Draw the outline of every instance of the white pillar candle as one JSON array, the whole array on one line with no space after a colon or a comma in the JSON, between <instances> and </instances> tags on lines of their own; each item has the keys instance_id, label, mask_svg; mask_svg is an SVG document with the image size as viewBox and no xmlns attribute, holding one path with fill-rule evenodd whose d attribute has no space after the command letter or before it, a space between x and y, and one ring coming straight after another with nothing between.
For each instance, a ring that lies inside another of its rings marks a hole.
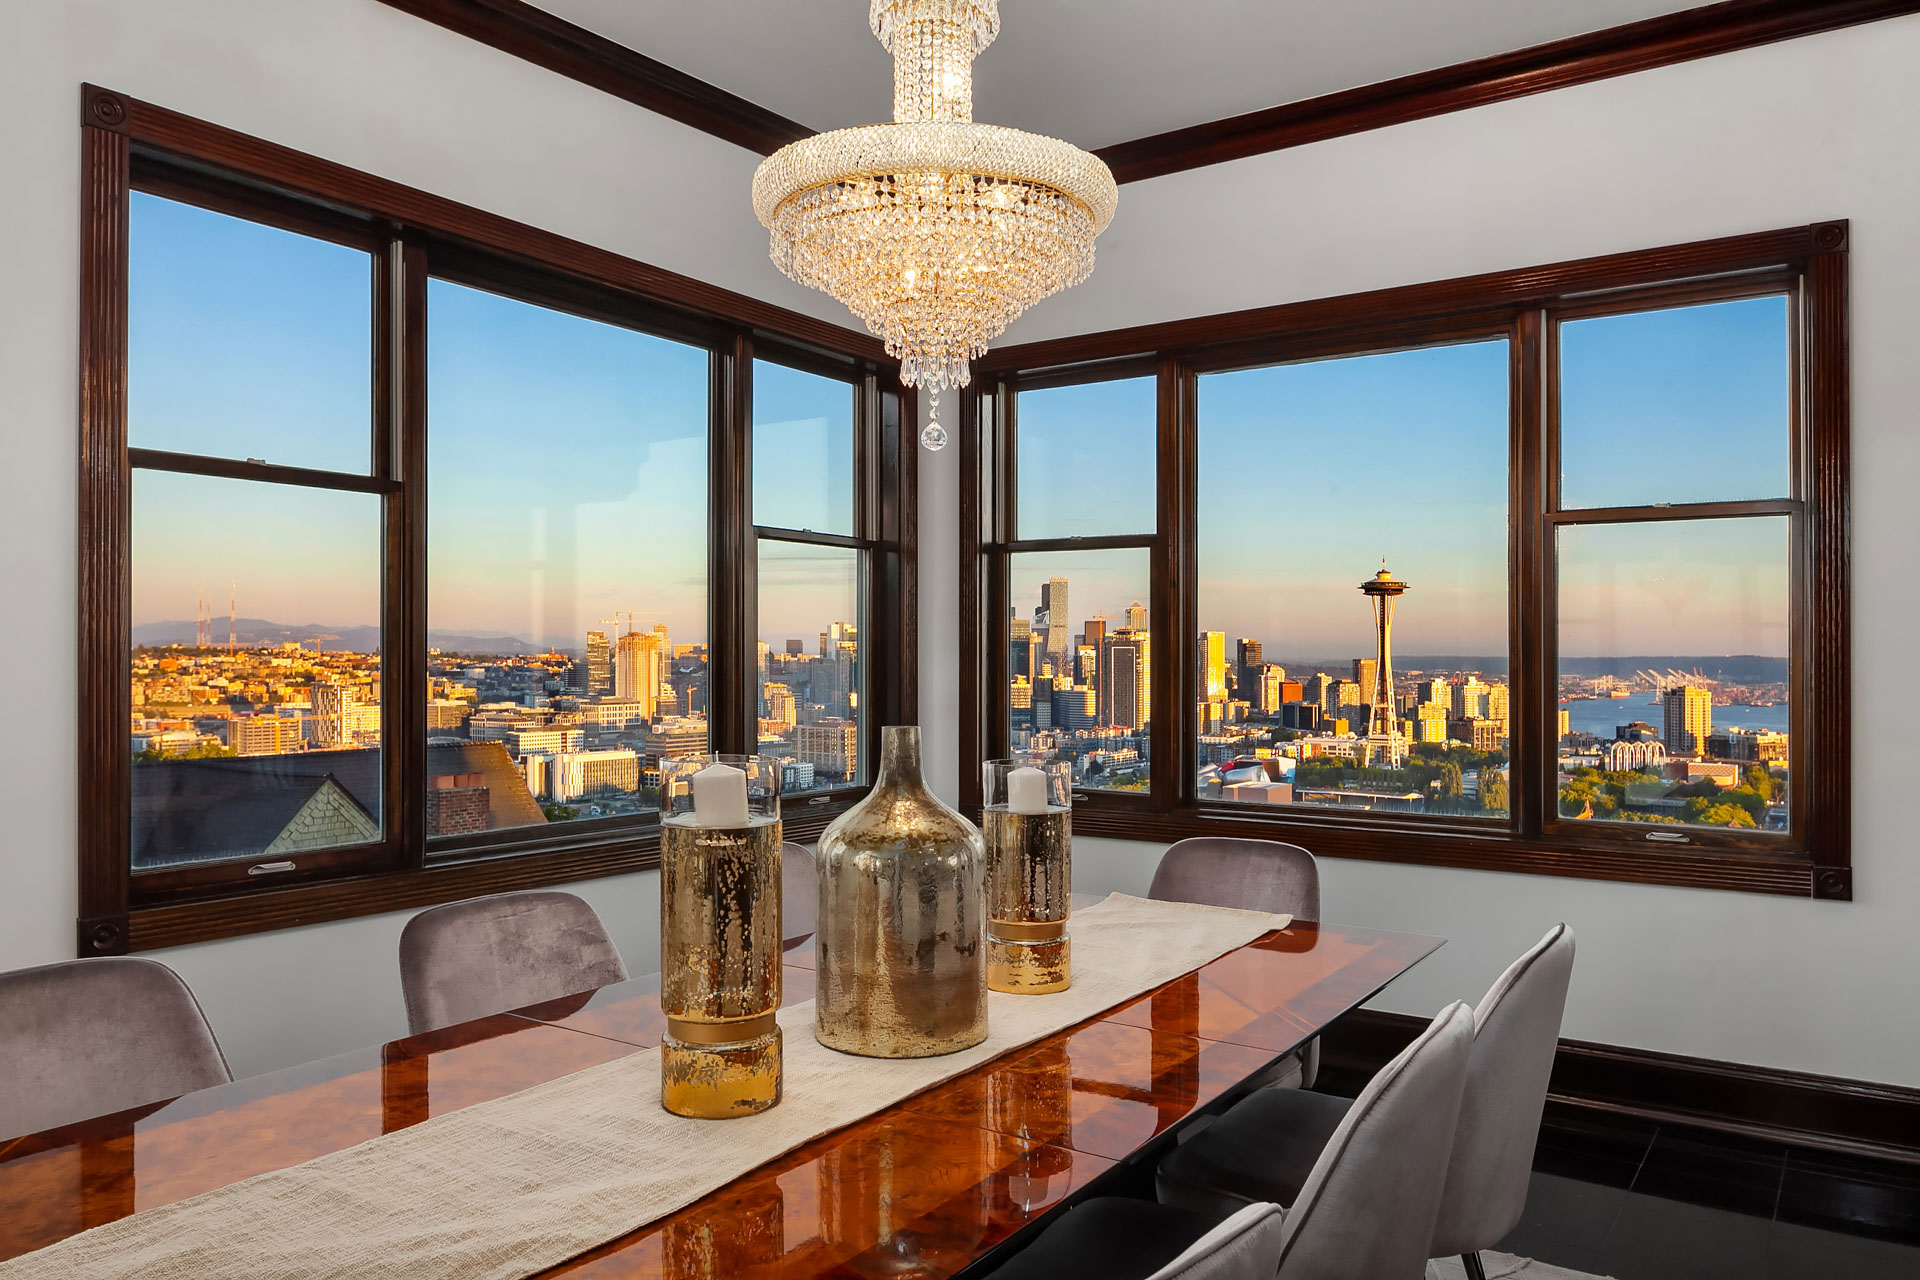
<instances>
[{"instance_id":1,"label":"white pillar candle","mask_svg":"<svg viewBox=\"0 0 1920 1280\"><path fill-rule=\"evenodd\" d=\"M738 768L716 763L694 774L692 778L695 824L704 827L737 827L749 824L748 790L746 774Z\"/></svg>"},{"instance_id":2,"label":"white pillar candle","mask_svg":"<svg viewBox=\"0 0 1920 1280\"><path fill-rule=\"evenodd\" d=\"M1037 767L1025 766L1011 770L1007 776L1007 800L1009 813L1027 815L1042 814L1048 810L1048 780L1045 772Z\"/></svg>"}]
</instances>

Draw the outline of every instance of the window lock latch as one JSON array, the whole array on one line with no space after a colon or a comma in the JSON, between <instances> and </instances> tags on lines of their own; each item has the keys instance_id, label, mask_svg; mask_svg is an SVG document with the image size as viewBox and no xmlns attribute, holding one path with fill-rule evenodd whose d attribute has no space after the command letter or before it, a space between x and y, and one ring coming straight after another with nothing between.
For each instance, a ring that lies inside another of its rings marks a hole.
<instances>
[{"instance_id":1,"label":"window lock latch","mask_svg":"<svg viewBox=\"0 0 1920 1280\"><path fill-rule=\"evenodd\" d=\"M254 865L248 868L247 875L254 876L272 874L295 870L296 862L289 860L282 860Z\"/></svg>"},{"instance_id":2,"label":"window lock latch","mask_svg":"<svg viewBox=\"0 0 1920 1280\"><path fill-rule=\"evenodd\" d=\"M1690 843L1690 837L1684 834L1672 832L1653 831L1645 833L1645 840L1669 843Z\"/></svg>"}]
</instances>

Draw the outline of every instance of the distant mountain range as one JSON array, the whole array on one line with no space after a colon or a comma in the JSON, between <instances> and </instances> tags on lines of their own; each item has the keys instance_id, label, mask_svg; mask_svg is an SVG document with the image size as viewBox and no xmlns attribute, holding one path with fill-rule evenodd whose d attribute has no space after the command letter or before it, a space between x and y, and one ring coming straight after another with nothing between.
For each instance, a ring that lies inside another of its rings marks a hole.
<instances>
[{"instance_id":1,"label":"distant mountain range","mask_svg":"<svg viewBox=\"0 0 1920 1280\"><path fill-rule=\"evenodd\" d=\"M306 648L365 653L377 652L380 646L380 628L368 625L285 624L262 619L238 618L233 621L234 638L241 647L256 648L295 642ZM469 633L429 632L428 647L444 651L495 654L526 654L546 651L519 637L503 633ZM135 646L194 645L196 638L196 623L190 620L170 620L138 624L131 629ZM228 619L219 618L212 620L212 637L215 648L226 645L229 634Z\"/></svg>"},{"instance_id":2,"label":"distant mountain range","mask_svg":"<svg viewBox=\"0 0 1920 1280\"><path fill-rule=\"evenodd\" d=\"M1789 664L1787 658L1750 655L1644 655L1613 658L1591 657L1562 657L1559 664L1562 674L1588 677L1613 676L1628 680L1639 670L1698 672L1707 678L1739 684L1781 682L1788 679ZM1488 675L1507 676L1508 660L1505 656L1394 654L1396 671L1475 671ZM1353 659L1293 660L1269 656L1265 659L1292 670L1344 670Z\"/></svg>"}]
</instances>

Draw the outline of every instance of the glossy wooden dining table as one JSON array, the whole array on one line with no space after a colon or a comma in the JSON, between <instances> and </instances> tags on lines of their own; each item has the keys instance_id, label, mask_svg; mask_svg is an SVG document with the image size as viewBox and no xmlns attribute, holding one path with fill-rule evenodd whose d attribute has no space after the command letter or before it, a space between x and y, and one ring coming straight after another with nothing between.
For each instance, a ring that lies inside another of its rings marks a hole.
<instances>
[{"instance_id":1,"label":"glossy wooden dining table","mask_svg":"<svg viewBox=\"0 0 1920 1280\"><path fill-rule=\"evenodd\" d=\"M1297 924L1258 940L1100 1016L998 1058L844 1129L824 1135L676 1212L545 1273L575 1277L928 1277L987 1274L1045 1217L1075 1200L1135 1184L1184 1125L1232 1104L1261 1072L1436 949L1442 939L1330 925ZM325 1154L656 1045L664 1022L650 976L0 1143L0 1259L13 1257L96 1225ZM789 952L782 976L788 1004L811 999L815 985L810 951Z\"/></svg>"}]
</instances>

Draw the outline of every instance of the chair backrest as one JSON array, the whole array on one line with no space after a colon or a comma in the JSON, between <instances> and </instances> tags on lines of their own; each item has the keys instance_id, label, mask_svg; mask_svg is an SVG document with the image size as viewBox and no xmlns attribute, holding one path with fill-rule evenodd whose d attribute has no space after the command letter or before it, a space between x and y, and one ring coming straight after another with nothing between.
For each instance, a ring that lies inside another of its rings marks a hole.
<instances>
[{"instance_id":1,"label":"chair backrest","mask_svg":"<svg viewBox=\"0 0 1920 1280\"><path fill-rule=\"evenodd\" d=\"M1317 865L1312 853L1294 844L1234 837L1194 837L1179 841L1166 850L1157 868L1147 896L1154 899L1290 914L1297 920L1317 922L1320 918L1320 892Z\"/></svg>"},{"instance_id":2,"label":"chair backrest","mask_svg":"<svg viewBox=\"0 0 1920 1280\"><path fill-rule=\"evenodd\" d=\"M1255 1203L1243 1207L1207 1233L1170 1262L1154 1272L1147 1280L1274 1280L1284 1227L1283 1211L1277 1204Z\"/></svg>"},{"instance_id":3,"label":"chair backrest","mask_svg":"<svg viewBox=\"0 0 1920 1280\"><path fill-rule=\"evenodd\" d=\"M576 895L553 891L530 891L479 897L422 911L407 922L399 942L399 963L410 1032L414 1034L604 986L629 976L618 951L594 910Z\"/></svg>"},{"instance_id":4,"label":"chair backrest","mask_svg":"<svg viewBox=\"0 0 1920 1280\"><path fill-rule=\"evenodd\" d=\"M1576 951L1572 932L1561 923L1504 972L1477 1007L1470 1067L1431 1252L1435 1258L1491 1249L1518 1224L1524 1211L1533 1158Z\"/></svg>"},{"instance_id":5,"label":"chair backrest","mask_svg":"<svg viewBox=\"0 0 1920 1280\"><path fill-rule=\"evenodd\" d=\"M816 864L813 854L802 845L784 841L781 847L782 861L782 928L783 950L792 950L811 938L816 928L818 905Z\"/></svg>"},{"instance_id":6,"label":"chair backrest","mask_svg":"<svg viewBox=\"0 0 1920 1280\"><path fill-rule=\"evenodd\" d=\"M1421 1036L1371 1080L1328 1141L1287 1214L1278 1270L1279 1280L1421 1280L1425 1271L1472 1046L1473 1014L1463 1001L1443 1009Z\"/></svg>"},{"instance_id":7,"label":"chair backrest","mask_svg":"<svg viewBox=\"0 0 1920 1280\"><path fill-rule=\"evenodd\" d=\"M166 965L142 957L100 957L63 962L0 974L0 1112L0 1140L171 1098L232 1080L230 1070L200 1006L182 979Z\"/></svg>"}]
</instances>

